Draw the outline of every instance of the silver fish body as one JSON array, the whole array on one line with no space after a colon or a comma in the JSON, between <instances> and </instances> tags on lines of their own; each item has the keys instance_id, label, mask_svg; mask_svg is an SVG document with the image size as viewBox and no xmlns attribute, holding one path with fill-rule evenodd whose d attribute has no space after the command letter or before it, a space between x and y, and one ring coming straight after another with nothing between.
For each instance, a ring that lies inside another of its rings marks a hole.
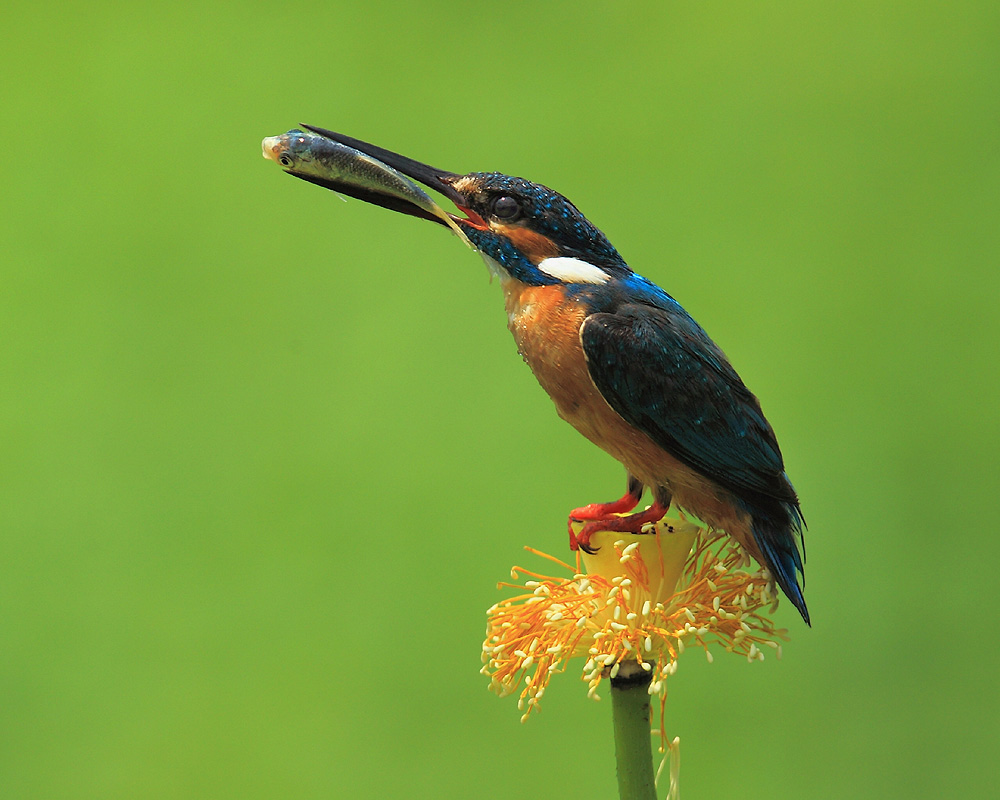
<instances>
[{"instance_id":1,"label":"silver fish body","mask_svg":"<svg viewBox=\"0 0 1000 800\"><path fill-rule=\"evenodd\" d=\"M263 157L278 163L289 174L339 192L395 210L441 222L453 230L469 247L473 246L451 215L445 211L417 184L395 169L358 150L320 135L295 129L284 134L265 138L262 142Z\"/></svg>"}]
</instances>

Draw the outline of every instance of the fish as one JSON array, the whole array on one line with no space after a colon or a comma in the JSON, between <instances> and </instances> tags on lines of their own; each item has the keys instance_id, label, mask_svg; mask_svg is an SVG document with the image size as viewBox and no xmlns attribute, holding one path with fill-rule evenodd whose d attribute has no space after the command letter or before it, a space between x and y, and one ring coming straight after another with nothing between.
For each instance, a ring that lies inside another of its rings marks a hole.
<instances>
[{"instance_id":1,"label":"fish","mask_svg":"<svg viewBox=\"0 0 1000 800\"><path fill-rule=\"evenodd\" d=\"M393 210L434 221L447 226L469 247L476 249L452 216L443 209L417 184L402 173L367 154L314 132L292 129L286 133L264 138L262 142L263 157L275 162L288 174L346 195Z\"/></svg>"}]
</instances>

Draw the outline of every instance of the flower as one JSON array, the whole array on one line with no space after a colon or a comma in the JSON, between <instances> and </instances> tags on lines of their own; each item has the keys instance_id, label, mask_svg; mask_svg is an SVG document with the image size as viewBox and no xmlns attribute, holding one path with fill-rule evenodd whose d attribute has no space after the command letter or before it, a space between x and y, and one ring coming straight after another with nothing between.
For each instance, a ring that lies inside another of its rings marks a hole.
<instances>
[{"instance_id":1,"label":"flower","mask_svg":"<svg viewBox=\"0 0 1000 800\"><path fill-rule=\"evenodd\" d=\"M778 639L787 640L787 631L776 628L766 615L778 606L772 578L766 570L751 571L749 558L731 538L684 520L663 519L650 534L597 533L590 542L599 549L593 556L578 551L576 568L532 548L525 548L557 565L566 575L558 578L514 566L511 579L522 583L502 583L498 586L521 589L522 593L491 606L483 649L483 673L491 678L490 689L502 697L520 690L518 706L524 722L537 707L553 674L564 671L570 658L585 657L581 676L594 700L603 678L615 676L621 662L632 659L651 673L650 694L660 696L661 721L666 698L666 679L676 671L679 657L691 644L703 648L709 661L713 660L710 643L754 661L763 660L766 648L782 656ZM662 743L667 742L661 726Z\"/></svg>"}]
</instances>

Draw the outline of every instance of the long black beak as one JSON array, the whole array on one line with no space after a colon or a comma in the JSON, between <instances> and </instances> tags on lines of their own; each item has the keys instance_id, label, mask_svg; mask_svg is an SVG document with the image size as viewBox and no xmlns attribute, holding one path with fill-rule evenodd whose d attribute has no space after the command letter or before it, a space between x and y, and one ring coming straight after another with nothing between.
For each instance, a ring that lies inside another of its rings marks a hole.
<instances>
[{"instance_id":1,"label":"long black beak","mask_svg":"<svg viewBox=\"0 0 1000 800\"><path fill-rule=\"evenodd\" d=\"M459 173L442 170L358 139L322 128L300 123L301 127L323 137L355 149L372 157L412 179L443 195L460 207L468 201L451 186L451 180L460 177ZM396 197L388 196L366 188L351 186L343 186L334 184L327 187L370 203L446 225L444 221L422 209ZM307 176L297 175L309 180Z\"/></svg>"}]
</instances>

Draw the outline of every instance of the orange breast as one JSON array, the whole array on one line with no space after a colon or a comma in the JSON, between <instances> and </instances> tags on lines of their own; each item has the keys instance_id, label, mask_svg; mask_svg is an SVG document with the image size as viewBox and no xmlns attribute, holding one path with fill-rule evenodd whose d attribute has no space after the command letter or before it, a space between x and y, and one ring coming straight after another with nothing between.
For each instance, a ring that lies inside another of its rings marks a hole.
<instances>
[{"instance_id":1,"label":"orange breast","mask_svg":"<svg viewBox=\"0 0 1000 800\"><path fill-rule=\"evenodd\" d=\"M664 463L676 461L645 435L630 425L611 408L597 389L590 377L580 338L580 328L587 314L584 306L568 298L563 286L529 286L513 279L505 279L503 284L509 326L522 356L555 404L559 415L594 443L624 463L630 471L650 485L660 485Z\"/></svg>"}]
</instances>

